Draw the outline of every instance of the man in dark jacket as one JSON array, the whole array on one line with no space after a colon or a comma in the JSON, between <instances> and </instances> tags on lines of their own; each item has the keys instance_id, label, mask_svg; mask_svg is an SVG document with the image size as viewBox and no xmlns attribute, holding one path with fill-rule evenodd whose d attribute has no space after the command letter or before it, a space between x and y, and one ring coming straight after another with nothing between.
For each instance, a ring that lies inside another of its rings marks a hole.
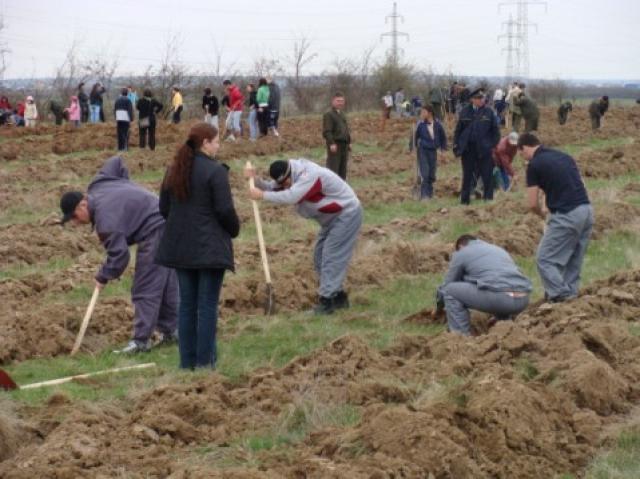
<instances>
[{"instance_id":1,"label":"man in dark jacket","mask_svg":"<svg viewBox=\"0 0 640 479\"><path fill-rule=\"evenodd\" d=\"M504 249L476 238L470 235L463 235L456 240L455 251L451 258L449 268L443 283L437 290L437 310L446 310L449 331L467 336L471 334L469 308L494 315L496 320L510 319L526 308L532 288L530 280L522 274L511 257Z\"/></svg>"},{"instance_id":2,"label":"man in dark jacket","mask_svg":"<svg viewBox=\"0 0 640 479\"><path fill-rule=\"evenodd\" d=\"M130 123L133 119L133 107L128 95L128 89L124 87L121 91L121 96L116 101L114 107L114 113L117 125L118 151L124 151L128 150L128 143Z\"/></svg>"},{"instance_id":3,"label":"man in dark jacket","mask_svg":"<svg viewBox=\"0 0 640 479\"><path fill-rule=\"evenodd\" d=\"M84 82L81 82L78 86L78 91L77 95L81 113L81 122L86 123L89 118L89 97L84 89Z\"/></svg>"},{"instance_id":4,"label":"man in dark jacket","mask_svg":"<svg viewBox=\"0 0 640 479\"><path fill-rule=\"evenodd\" d=\"M447 145L446 134L441 122L436 119L434 107L430 105L426 105L421 111L421 119L417 124L414 136L414 146L416 147L418 166L420 174L420 199L429 199L433 197L433 184L436 180L437 160L437 150L446 151Z\"/></svg>"},{"instance_id":5,"label":"man in dark jacket","mask_svg":"<svg viewBox=\"0 0 640 479\"><path fill-rule=\"evenodd\" d=\"M463 173L461 195L461 204L470 204L470 198L474 176L478 171L483 183L483 198L488 201L493 199L492 175L493 171L493 164L492 151L500 139L500 133L495 112L485 105L485 96L482 89L477 89L470 94L472 104L466 106L460 112L453 139L453 151L456 157L462 157L462 167Z\"/></svg>"},{"instance_id":6,"label":"man in dark jacket","mask_svg":"<svg viewBox=\"0 0 640 479\"><path fill-rule=\"evenodd\" d=\"M281 91L279 86L273 81L272 77L268 76L266 79L269 87L269 97L268 108L270 112L269 123L269 129L273 132L274 136L279 137L278 124L281 102Z\"/></svg>"},{"instance_id":7,"label":"man in dark jacket","mask_svg":"<svg viewBox=\"0 0 640 479\"><path fill-rule=\"evenodd\" d=\"M526 93L522 93L513 99L514 104L520 107L522 117L525 122L524 133L528 133L532 131L537 131L540 115L539 110L535 102L529 97L524 94Z\"/></svg>"},{"instance_id":8,"label":"man in dark jacket","mask_svg":"<svg viewBox=\"0 0 640 479\"><path fill-rule=\"evenodd\" d=\"M139 145L141 149L145 149L147 136L150 150L155 150L156 141L155 132L157 121L157 114L163 109L163 105L153 97L151 90L145 89L143 93L143 98L137 101L136 109L138 110L139 132Z\"/></svg>"},{"instance_id":9,"label":"man in dark jacket","mask_svg":"<svg viewBox=\"0 0 640 479\"><path fill-rule=\"evenodd\" d=\"M592 102L589 108L589 113L591 121L592 129L594 131L598 130L601 125L601 119L608 110L609 106L609 96L604 96L599 99Z\"/></svg>"},{"instance_id":10,"label":"man in dark jacket","mask_svg":"<svg viewBox=\"0 0 640 479\"><path fill-rule=\"evenodd\" d=\"M570 112L572 111L572 103L568 101L563 103L562 103L558 109L557 113L558 117L558 121L560 125L564 125L567 122L569 113Z\"/></svg>"},{"instance_id":11,"label":"man in dark jacket","mask_svg":"<svg viewBox=\"0 0 640 479\"><path fill-rule=\"evenodd\" d=\"M443 119L444 109L443 104L445 99L445 95L442 89L436 86L431 89L429 100L434 110L434 114L436 119L441 121Z\"/></svg>"},{"instance_id":12,"label":"man in dark jacket","mask_svg":"<svg viewBox=\"0 0 640 479\"><path fill-rule=\"evenodd\" d=\"M327 147L327 155L326 166L345 180L347 176L347 165L351 141L350 132L346 116L343 111L345 103L345 99L342 93L338 92L333 95L331 109L324 114L323 119L323 138L325 139Z\"/></svg>"},{"instance_id":13,"label":"man in dark jacket","mask_svg":"<svg viewBox=\"0 0 640 479\"><path fill-rule=\"evenodd\" d=\"M159 210L158 197L140 186L130 181L128 171L121 157L111 157L90 183L86 195L78 191L67 192L62 196L60 204L63 213L62 224L70 221L76 225L92 224L108 255L95 277L96 287L102 289L108 282L119 278L127 267L130 257L129 246L137 244L136 263L132 289L132 300L134 307L134 333L132 341L123 349L117 352L132 353L147 351L151 348L150 339L156 327L162 334L162 342L169 342L175 339L177 320L177 283L174 272L167 268L154 264L154 255L164 228L164 221Z\"/></svg>"}]
</instances>

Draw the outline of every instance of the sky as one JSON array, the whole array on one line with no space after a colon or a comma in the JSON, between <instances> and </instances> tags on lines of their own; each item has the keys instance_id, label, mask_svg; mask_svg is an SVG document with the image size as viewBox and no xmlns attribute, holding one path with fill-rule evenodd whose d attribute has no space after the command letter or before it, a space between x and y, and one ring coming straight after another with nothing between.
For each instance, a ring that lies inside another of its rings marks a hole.
<instances>
[{"instance_id":1,"label":"sky","mask_svg":"<svg viewBox=\"0 0 640 479\"><path fill-rule=\"evenodd\" d=\"M373 58L381 61L391 45L390 39L380 37L392 27L384 19L393 10L393 0L241 0L237 1L199 0L0 0L0 12L4 14L5 28L0 34L10 49L5 79L49 77L63 61L71 45L75 43L81 57L118 59L117 75L142 74L150 64L157 67L168 40L178 34L181 40L178 59L195 72L213 72L217 50L221 55L221 70L251 74L254 63L261 58L275 58L290 72L289 58L295 41L303 36L311 42L310 52L318 54L302 71L310 74L331 71L337 59L358 59L367 48L374 48ZM588 79L640 79L640 0L548 0L546 9L539 1L529 7L529 21L538 25L529 32L530 76L537 78ZM506 41L498 42L498 36L506 32L502 24L517 8L508 5L498 8L498 0L397 0L398 13L404 16L398 29L410 37L399 39L403 60L419 68L457 75L500 76L506 73Z\"/></svg>"}]
</instances>

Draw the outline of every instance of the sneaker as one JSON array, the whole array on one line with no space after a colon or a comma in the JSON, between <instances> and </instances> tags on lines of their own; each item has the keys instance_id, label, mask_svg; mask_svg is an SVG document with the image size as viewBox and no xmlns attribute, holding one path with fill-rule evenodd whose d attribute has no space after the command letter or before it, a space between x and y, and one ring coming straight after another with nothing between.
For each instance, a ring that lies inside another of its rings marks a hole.
<instances>
[{"instance_id":1,"label":"sneaker","mask_svg":"<svg viewBox=\"0 0 640 479\"><path fill-rule=\"evenodd\" d=\"M275 137L279 137L280 136L278 131L276 131L278 130L274 128L273 131L273 133Z\"/></svg>"},{"instance_id":2,"label":"sneaker","mask_svg":"<svg viewBox=\"0 0 640 479\"><path fill-rule=\"evenodd\" d=\"M347 293L341 290L341 291L337 292L333 297L333 305L334 309L345 309L350 307L350 305Z\"/></svg>"},{"instance_id":3,"label":"sneaker","mask_svg":"<svg viewBox=\"0 0 640 479\"><path fill-rule=\"evenodd\" d=\"M236 137L232 134L230 134L226 139L226 141L230 142L234 142L236 141Z\"/></svg>"},{"instance_id":4,"label":"sneaker","mask_svg":"<svg viewBox=\"0 0 640 479\"><path fill-rule=\"evenodd\" d=\"M131 340L127 345L127 346L122 349L118 350L114 350L113 353L118 354L135 354L143 352L149 352L151 348L148 341L144 341Z\"/></svg>"},{"instance_id":5,"label":"sneaker","mask_svg":"<svg viewBox=\"0 0 640 479\"><path fill-rule=\"evenodd\" d=\"M177 344L178 340L178 335L177 331L172 332L174 333L162 333L160 337L160 338L156 344L156 346L163 346Z\"/></svg>"},{"instance_id":6,"label":"sneaker","mask_svg":"<svg viewBox=\"0 0 640 479\"><path fill-rule=\"evenodd\" d=\"M320 315L325 315L332 314L335 310L333 298L331 298L320 296L318 303L312 310L313 314Z\"/></svg>"}]
</instances>

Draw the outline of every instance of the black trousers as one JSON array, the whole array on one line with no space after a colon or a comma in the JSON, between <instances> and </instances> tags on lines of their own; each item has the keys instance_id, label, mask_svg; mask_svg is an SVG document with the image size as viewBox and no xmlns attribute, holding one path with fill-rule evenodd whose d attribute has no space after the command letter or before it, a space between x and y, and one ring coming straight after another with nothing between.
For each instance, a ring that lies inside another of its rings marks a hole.
<instances>
[{"instance_id":1,"label":"black trousers","mask_svg":"<svg viewBox=\"0 0 640 479\"><path fill-rule=\"evenodd\" d=\"M82 104L80 105L81 113L81 118L80 118L82 123L86 123L88 121L89 117L89 105L87 102L86 104Z\"/></svg>"},{"instance_id":2,"label":"black trousers","mask_svg":"<svg viewBox=\"0 0 640 479\"><path fill-rule=\"evenodd\" d=\"M142 150L146 147L147 139L148 135L148 143L150 150L155 150L156 143L155 136L155 132L156 126L155 122L151 122L148 127L142 128L141 126L139 129L139 145Z\"/></svg>"},{"instance_id":3,"label":"black trousers","mask_svg":"<svg viewBox=\"0 0 640 479\"><path fill-rule=\"evenodd\" d=\"M263 107L261 112L259 109L257 112L257 117L259 128L260 134L263 136L267 135L270 121L270 111Z\"/></svg>"},{"instance_id":4,"label":"black trousers","mask_svg":"<svg viewBox=\"0 0 640 479\"><path fill-rule=\"evenodd\" d=\"M346 180L347 174L347 168L349 153L349 144L342 142L336 142L337 151L333 154L327 146L327 154L326 167L336 173L344 180Z\"/></svg>"},{"instance_id":5,"label":"black trousers","mask_svg":"<svg viewBox=\"0 0 640 479\"><path fill-rule=\"evenodd\" d=\"M483 200L492 200L494 191L493 186L493 159L490 152L482 154L477 151L475 147L469 147L462 155L462 167L463 173L461 195L461 204L470 204L471 192L474 186L474 179L476 174L483 180Z\"/></svg>"},{"instance_id":6,"label":"black trousers","mask_svg":"<svg viewBox=\"0 0 640 479\"><path fill-rule=\"evenodd\" d=\"M174 124L176 124L180 123L181 119L181 113L183 109L183 106L181 105L173 112L172 119Z\"/></svg>"},{"instance_id":7,"label":"black trousers","mask_svg":"<svg viewBox=\"0 0 640 479\"><path fill-rule=\"evenodd\" d=\"M117 127L118 149L120 151L124 151L128 149L128 143L130 122L124 121L117 121Z\"/></svg>"}]
</instances>

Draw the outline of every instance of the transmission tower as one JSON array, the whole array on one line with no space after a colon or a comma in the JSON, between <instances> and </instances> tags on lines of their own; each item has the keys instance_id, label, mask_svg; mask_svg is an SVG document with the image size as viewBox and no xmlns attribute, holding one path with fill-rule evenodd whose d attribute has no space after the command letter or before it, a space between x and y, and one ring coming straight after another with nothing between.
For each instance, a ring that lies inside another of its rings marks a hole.
<instances>
[{"instance_id":1,"label":"transmission tower","mask_svg":"<svg viewBox=\"0 0 640 479\"><path fill-rule=\"evenodd\" d=\"M516 31L514 37L515 41L516 59L514 71L514 75L526 78L529 76L530 61L529 52L529 39L528 35L530 26L535 27L537 32L537 24L528 22L528 7L532 5L544 5L546 13L548 4L544 1L534 0L512 0L510 1L502 2L498 4L499 11L502 6L516 6L516 13L517 15L514 27Z\"/></svg>"},{"instance_id":2,"label":"transmission tower","mask_svg":"<svg viewBox=\"0 0 640 479\"><path fill-rule=\"evenodd\" d=\"M510 13L508 22L503 22L501 26L506 27L507 33L505 34L498 35L498 41L506 37L507 42L507 47L503 48L502 51L507 53L506 71L506 78L509 80L513 79L515 74L514 63L514 53L516 64L520 65L520 54L518 49L515 45L518 37L514 31L516 28L516 23L513 19L512 15Z\"/></svg>"},{"instance_id":3,"label":"transmission tower","mask_svg":"<svg viewBox=\"0 0 640 479\"><path fill-rule=\"evenodd\" d=\"M398 37L405 37L409 40L409 35L406 33L398 31L398 18L404 24L404 16L397 14L397 3L394 1L393 8L393 12L385 17L385 25L391 20L391 31L383 33L381 36L381 41L385 36L390 36L392 40L392 44L390 52L390 57L393 65L397 67L399 58L399 53L402 49L398 45Z\"/></svg>"}]
</instances>

